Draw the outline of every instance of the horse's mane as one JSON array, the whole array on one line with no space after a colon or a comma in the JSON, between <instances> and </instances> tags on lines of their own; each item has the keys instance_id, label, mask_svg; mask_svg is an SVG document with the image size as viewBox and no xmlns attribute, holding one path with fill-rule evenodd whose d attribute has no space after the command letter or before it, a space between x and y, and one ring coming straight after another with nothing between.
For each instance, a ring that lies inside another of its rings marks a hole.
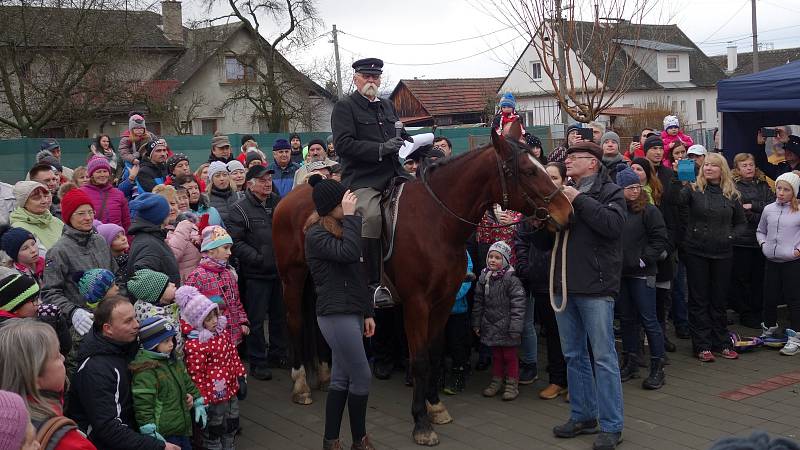
<instances>
[{"instance_id":1,"label":"horse's mane","mask_svg":"<svg viewBox=\"0 0 800 450\"><path fill-rule=\"evenodd\" d=\"M441 158L436 160L427 167L427 169L431 174L436 169L454 164L463 161L470 160L476 157L492 146L492 144L490 143L476 149L470 150L456 156L453 156L449 158Z\"/></svg>"}]
</instances>

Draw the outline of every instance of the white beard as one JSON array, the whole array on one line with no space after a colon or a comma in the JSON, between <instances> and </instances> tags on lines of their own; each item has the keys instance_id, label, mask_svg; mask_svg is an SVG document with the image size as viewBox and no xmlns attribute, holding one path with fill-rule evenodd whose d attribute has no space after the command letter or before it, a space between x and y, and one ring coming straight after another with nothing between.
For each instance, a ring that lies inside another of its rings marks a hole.
<instances>
[{"instance_id":1,"label":"white beard","mask_svg":"<svg viewBox=\"0 0 800 450\"><path fill-rule=\"evenodd\" d=\"M365 83L367 84L363 85L359 92L363 95L367 97L376 97L378 92L378 86L374 83Z\"/></svg>"}]
</instances>

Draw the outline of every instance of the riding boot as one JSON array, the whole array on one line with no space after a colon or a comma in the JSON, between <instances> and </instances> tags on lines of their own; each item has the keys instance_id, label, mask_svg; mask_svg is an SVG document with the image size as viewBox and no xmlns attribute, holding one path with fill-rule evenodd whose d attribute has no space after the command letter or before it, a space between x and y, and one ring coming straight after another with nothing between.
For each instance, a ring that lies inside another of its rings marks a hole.
<instances>
[{"instance_id":1,"label":"riding boot","mask_svg":"<svg viewBox=\"0 0 800 450\"><path fill-rule=\"evenodd\" d=\"M369 289L373 296L374 308L386 308L396 306L393 300L389 289L381 285L381 261L383 257L383 251L380 239L362 238L362 251L363 261L367 276L367 282Z\"/></svg>"},{"instance_id":2,"label":"riding boot","mask_svg":"<svg viewBox=\"0 0 800 450\"><path fill-rule=\"evenodd\" d=\"M643 381L642 386L644 389L653 390L660 389L665 384L664 361L660 358L651 358L650 373L648 377Z\"/></svg>"}]
</instances>

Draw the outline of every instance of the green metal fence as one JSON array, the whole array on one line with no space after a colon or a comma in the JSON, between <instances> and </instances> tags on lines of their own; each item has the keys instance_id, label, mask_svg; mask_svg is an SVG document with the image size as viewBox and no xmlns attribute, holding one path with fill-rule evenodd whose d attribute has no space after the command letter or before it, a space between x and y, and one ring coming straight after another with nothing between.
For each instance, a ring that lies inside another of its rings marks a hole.
<instances>
[{"instance_id":1,"label":"green metal fence","mask_svg":"<svg viewBox=\"0 0 800 450\"><path fill-rule=\"evenodd\" d=\"M40 150L41 139L22 138L18 139L0 140L0 180L12 184L24 178L27 170L34 165L36 153ZM165 136L171 151L185 153L189 157L192 167L196 167L207 160L210 152L211 136L191 136ZM436 129L436 136L446 136L453 144L454 153L461 153L489 141L490 137L489 128L461 128L457 129ZM66 167L74 168L85 164L89 153L90 139L59 139L62 151L62 162ZM270 159L272 143L279 138L287 139L288 135L284 133L271 133L267 134L252 134ZM528 131L540 137L547 147L549 140L549 127L529 127ZM326 139L329 133L319 132L300 133L302 141L307 142L313 139ZM235 155L237 154L242 134L229 134ZM430 132L429 127L412 131L411 135ZM119 142L119 138L112 140L116 149ZM545 148L546 153L551 149Z\"/></svg>"}]
</instances>

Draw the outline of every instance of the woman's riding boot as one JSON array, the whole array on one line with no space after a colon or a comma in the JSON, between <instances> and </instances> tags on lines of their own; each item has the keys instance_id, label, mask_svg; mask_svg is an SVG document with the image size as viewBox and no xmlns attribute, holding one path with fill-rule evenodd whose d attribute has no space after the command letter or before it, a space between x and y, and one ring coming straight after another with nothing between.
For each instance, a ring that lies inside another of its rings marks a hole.
<instances>
[{"instance_id":1,"label":"woman's riding boot","mask_svg":"<svg viewBox=\"0 0 800 450\"><path fill-rule=\"evenodd\" d=\"M353 442L353 449L359 449L364 448L369 449L373 448L367 439L366 428L366 415L367 411L368 395L358 395L350 393L347 400L347 404L349 415L350 425ZM366 438L367 447L358 447L355 443L364 443Z\"/></svg>"}]
</instances>

